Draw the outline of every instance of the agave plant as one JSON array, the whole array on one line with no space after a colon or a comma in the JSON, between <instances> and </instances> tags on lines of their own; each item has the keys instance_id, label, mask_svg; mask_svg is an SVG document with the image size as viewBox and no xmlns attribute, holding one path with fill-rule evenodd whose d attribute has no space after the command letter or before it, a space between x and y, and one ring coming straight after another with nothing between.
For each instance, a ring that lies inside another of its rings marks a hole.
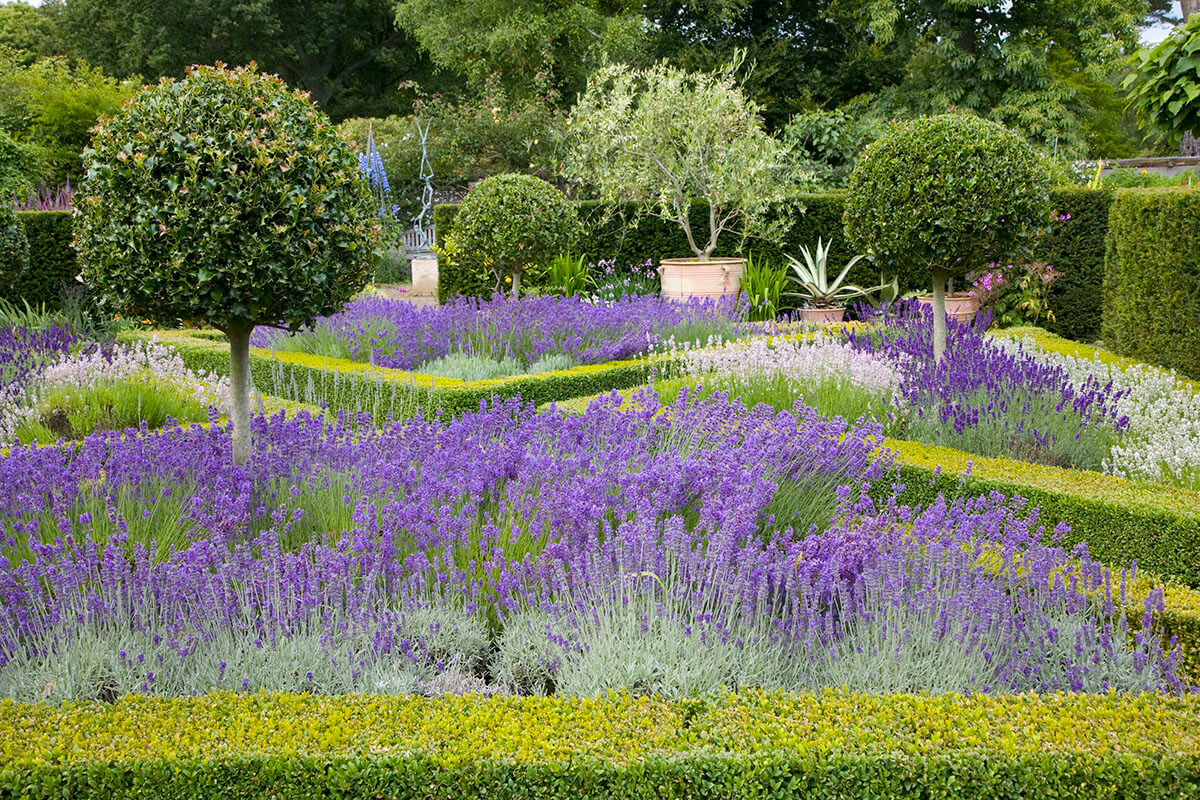
<instances>
[{"instance_id":1,"label":"agave plant","mask_svg":"<svg viewBox=\"0 0 1200 800\"><path fill-rule=\"evenodd\" d=\"M807 247L801 246L802 261L787 255L793 272L787 278L798 287L797 291L785 293L791 297L799 297L815 308L829 308L842 306L849 300L868 295L886 288L888 284L867 288L843 282L848 273L864 256L856 255L846 264L834 280L830 281L828 275L827 262L832 243L826 244L819 238L814 254Z\"/></svg>"}]
</instances>

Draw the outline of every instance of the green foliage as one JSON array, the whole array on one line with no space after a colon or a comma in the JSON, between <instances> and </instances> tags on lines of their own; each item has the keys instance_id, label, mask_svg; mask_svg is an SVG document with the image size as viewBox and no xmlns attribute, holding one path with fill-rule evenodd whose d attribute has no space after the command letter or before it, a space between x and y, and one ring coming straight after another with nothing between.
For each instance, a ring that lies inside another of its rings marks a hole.
<instances>
[{"instance_id":1,"label":"green foliage","mask_svg":"<svg viewBox=\"0 0 1200 800\"><path fill-rule=\"evenodd\" d=\"M21 211L16 213L28 240L29 256L26 269L15 275L12 282L5 287L0 285L0 292L15 302L25 301L34 306L44 305L50 308L58 308L62 302L64 288L78 285L76 278L80 269L72 242L73 233L72 216L70 212Z\"/></svg>"},{"instance_id":2,"label":"green foliage","mask_svg":"<svg viewBox=\"0 0 1200 800\"><path fill-rule=\"evenodd\" d=\"M587 264L583 256L575 256L567 253L556 255L553 259L543 279L543 285L548 292L560 296L568 297L581 294L587 289L590 282Z\"/></svg>"},{"instance_id":3,"label":"green foliage","mask_svg":"<svg viewBox=\"0 0 1200 800\"><path fill-rule=\"evenodd\" d=\"M7 72L0 80L7 88L0 96L7 99L0 111L16 136L36 154L38 163L38 178L47 183L60 184L81 174L81 154L90 141L91 129L100 117L115 113L125 100L133 96L138 88L135 81L119 81L86 64L71 64L63 59L42 59L28 67Z\"/></svg>"},{"instance_id":4,"label":"green foliage","mask_svg":"<svg viewBox=\"0 0 1200 800\"><path fill-rule=\"evenodd\" d=\"M488 178L473 188L464 200L440 255L452 263L481 266L494 273L499 287L501 276L510 279L513 297L518 297L521 277L530 265L544 264L557 255L573 247L580 233L577 211L561 192L546 182L531 176L512 174Z\"/></svg>"},{"instance_id":5,"label":"green foliage","mask_svg":"<svg viewBox=\"0 0 1200 800\"><path fill-rule=\"evenodd\" d=\"M144 92L119 115L102 123L86 156L87 175L77 199L77 241L87 282L114 299L125 314L172 324L182 319L226 327L233 325L298 326L335 311L368 280L377 228L371 196L360 176L353 150L303 94L289 90L279 80L248 69L230 70L201 67L180 81L166 81Z\"/></svg>"},{"instance_id":6,"label":"green foliage","mask_svg":"<svg viewBox=\"0 0 1200 800\"><path fill-rule=\"evenodd\" d=\"M45 6L36 6L23 2L14 2L0 5L0 54L7 54L17 66L27 66L44 57L60 54L60 32L52 9Z\"/></svg>"},{"instance_id":7,"label":"green foliage","mask_svg":"<svg viewBox=\"0 0 1200 800\"><path fill-rule=\"evenodd\" d=\"M1130 99L1130 104L1138 113L1141 126L1155 126L1166 132L1173 144L1178 144L1187 132L1200 136L1200 15L1193 14L1185 23L1174 30L1160 43L1152 49L1139 51L1130 61L1136 68L1123 82Z\"/></svg>"},{"instance_id":8,"label":"green foliage","mask_svg":"<svg viewBox=\"0 0 1200 800\"><path fill-rule=\"evenodd\" d=\"M34 178L38 170L38 154L34 149L15 140L4 130L0 128L0 205L6 208L11 208L10 200L14 195L19 197L30 190L35 182Z\"/></svg>"},{"instance_id":9,"label":"green foliage","mask_svg":"<svg viewBox=\"0 0 1200 800\"><path fill-rule=\"evenodd\" d=\"M632 202L639 212L658 215L681 226L693 255L706 260L715 252L722 232L735 231L772 240L783 228L769 223L767 211L795 190L795 174L789 169L784 148L763 130L757 105L747 97L733 75L734 63L713 74L685 72L662 63L643 71L620 66L602 68L591 79L571 114L568 173L607 202ZM708 208L707 237L697 237L691 218L692 208L702 201Z\"/></svg>"},{"instance_id":10,"label":"green foliage","mask_svg":"<svg viewBox=\"0 0 1200 800\"><path fill-rule=\"evenodd\" d=\"M773 321L780 315L781 298L788 279L786 266L773 267L768 259L761 257L755 257L752 253L747 255L742 279L741 290L749 304L748 317L750 321Z\"/></svg>"},{"instance_id":11,"label":"green foliage","mask_svg":"<svg viewBox=\"0 0 1200 800\"><path fill-rule=\"evenodd\" d=\"M572 97L582 89L589 73L606 58L620 58L633 51L640 33L638 16L623 6L588 0L565 0L549 5L533 0L400 0L395 6L397 22L411 34L439 68L465 76L475 92L497 83L515 98L540 93L547 87L564 97Z\"/></svg>"},{"instance_id":12,"label":"green foliage","mask_svg":"<svg viewBox=\"0 0 1200 800\"><path fill-rule=\"evenodd\" d=\"M443 85L432 76L432 66L413 41L397 28L393 0L312 0L302 3L261 3L254 0L160 0L149 4L134 0L72 0L57 4L69 53L117 77L178 78L190 65L223 62L238 66L255 62L266 73L278 74L293 87L305 91L335 118L389 113L412 98L400 88L401 81L419 79L428 83L430 91Z\"/></svg>"},{"instance_id":13,"label":"green foliage","mask_svg":"<svg viewBox=\"0 0 1200 800\"><path fill-rule=\"evenodd\" d=\"M711 701L604 695L597 698L495 697L420 698L407 695L215 694L167 700L132 696L110 704L0 704L0 793L35 800L54 798L257 797L314 798L356 796L411 798L544 798L617 797L641 800L666 796L747 798L935 796L1008 800L1093 800L1097 797L1194 797L1200 790L1196 718L1200 703L1194 696L1121 695L990 696L861 694L843 690L800 694L746 690Z\"/></svg>"},{"instance_id":14,"label":"green foliage","mask_svg":"<svg viewBox=\"0 0 1200 800\"><path fill-rule=\"evenodd\" d=\"M1100 287L1103 283L1105 246L1112 192L1078 187L1060 187L1051 192L1052 221L1049 232L1038 242L1035 258L1054 267L1059 276L1050 287L1048 302L1055 315L1055 321L1045 326L1052 331L1068 338L1084 342L1095 341L1100 335L1101 297Z\"/></svg>"},{"instance_id":15,"label":"green foliage","mask_svg":"<svg viewBox=\"0 0 1200 800\"><path fill-rule=\"evenodd\" d=\"M912 276L941 271L958 274L1025 253L1049 221L1049 177L1042 159L1020 136L996 124L969 115L944 115L898 125L866 150L852 176L845 218L846 235L854 248L870 253L876 264L899 270L902 285Z\"/></svg>"},{"instance_id":16,"label":"green foliage","mask_svg":"<svg viewBox=\"0 0 1200 800\"><path fill-rule=\"evenodd\" d=\"M844 189L863 149L882 134L885 126L873 118L853 115L843 108L832 111L810 111L795 115L781 132L781 138L800 161L803 167L812 172L816 187L820 189Z\"/></svg>"},{"instance_id":17,"label":"green foliage","mask_svg":"<svg viewBox=\"0 0 1200 800\"><path fill-rule=\"evenodd\" d=\"M1127 168L1117 168L1101 176L1101 185L1106 188L1116 189L1121 188L1157 188L1171 186L1200 186L1200 169L1192 168L1181 170L1178 174L1170 176L1151 172L1145 169L1139 170Z\"/></svg>"},{"instance_id":18,"label":"green foliage","mask_svg":"<svg viewBox=\"0 0 1200 800\"><path fill-rule=\"evenodd\" d=\"M1196 231L1200 229L1200 191L1182 189L1149 189L1118 192L1111 206L1104 274L1102 330L1106 347L1116 353L1175 369L1192 377L1200 377L1200 251L1196 244Z\"/></svg>"},{"instance_id":19,"label":"green foliage","mask_svg":"<svg viewBox=\"0 0 1200 800\"><path fill-rule=\"evenodd\" d=\"M0 208L0 297L9 294L10 288L28 269L30 258L29 243L23 226L7 203L1 203Z\"/></svg>"},{"instance_id":20,"label":"green foliage","mask_svg":"<svg viewBox=\"0 0 1200 800\"><path fill-rule=\"evenodd\" d=\"M1090 90L1094 84L1106 80L1125 55L1138 46L1140 24L1147 14L1144 0L1083 0L1067 7L1055 0L1026 0L1022 3L969 5L953 0L908 3L901 0L882 0L870 3L846 5L840 11L858 31L904 61L897 83L880 91L871 105L886 118L904 118L947 113L955 109L980 115L1018 131L1042 148L1081 157L1093 133L1086 124L1103 101Z\"/></svg>"}]
</instances>

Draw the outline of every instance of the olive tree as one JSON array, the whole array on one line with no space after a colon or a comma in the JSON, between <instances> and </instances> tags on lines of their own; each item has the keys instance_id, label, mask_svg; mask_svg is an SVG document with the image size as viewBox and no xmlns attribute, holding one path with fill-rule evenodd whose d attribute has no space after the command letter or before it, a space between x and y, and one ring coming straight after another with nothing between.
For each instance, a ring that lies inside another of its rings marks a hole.
<instances>
[{"instance_id":1,"label":"olive tree","mask_svg":"<svg viewBox=\"0 0 1200 800\"><path fill-rule=\"evenodd\" d=\"M250 68L228 69L219 66L192 68L185 78L146 88L117 114L101 121L85 154L85 177L76 198L76 241L86 282L108 297L125 315L167 326L183 322L210 325L226 333L230 347L234 463L245 464L251 455L249 337L257 324L293 330L337 309L368 281L379 234L372 198L359 172L354 149L304 93L289 89L281 80Z\"/></svg>"},{"instance_id":2,"label":"olive tree","mask_svg":"<svg viewBox=\"0 0 1200 800\"><path fill-rule=\"evenodd\" d=\"M850 179L844 222L850 245L869 254L882 269L930 273L933 285L933 348L935 360L944 357L946 335L944 292L947 278L982 267L988 263L1025 255L1049 220L1050 173L1044 159L1020 135L990 121L969 115L956 114L929 117L897 125L864 151Z\"/></svg>"},{"instance_id":3,"label":"olive tree","mask_svg":"<svg viewBox=\"0 0 1200 800\"><path fill-rule=\"evenodd\" d=\"M785 148L764 130L756 103L748 98L732 73L735 63L716 73L689 73L662 63L642 71L619 65L603 68L592 77L569 118L567 173L610 203L636 202L643 213L655 214L680 225L696 258L707 259L715 252L721 234L730 230L769 236L774 227L766 223L768 209L789 197L796 175ZM707 233L692 230L690 210L698 201L707 204Z\"/></svg>"}]
</instances>

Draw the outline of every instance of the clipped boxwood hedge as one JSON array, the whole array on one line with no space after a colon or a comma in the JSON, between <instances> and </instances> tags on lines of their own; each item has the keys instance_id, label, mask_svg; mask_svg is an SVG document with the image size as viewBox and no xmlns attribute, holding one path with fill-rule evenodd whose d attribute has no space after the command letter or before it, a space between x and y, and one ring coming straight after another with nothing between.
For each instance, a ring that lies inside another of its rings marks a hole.
<instances>
[{"instance_id":1,"label":"clipped boxwood hedge","mask_svg":"<svg viewBox=\"0 0 1200 800\"><path fill-rule=\"evenodd\" d=\"M73 232L71 211L19 211L17 217L23 226L29 245L29 261L27 267L6 290L7 299L17 303L25 300L32 306L45 305L53 309L60 304L64 287L76 285L79 272L76 253L72 245Z\"/></svg>"},{"instance_id":2,"label":"clipped boxwood hedge","mask_svg":"<svg viewBox=\"0 0 1200 800\"><path fill-rule=\"evenodd\" d=\"M1137 189L1118 192L1111 207L1103 289L1103 336L1106 346L1117 353L1171 368L1200 379L1200 248L1197 244L1197 233L1200 229L1200 192L1188 189Z\"/></svg>"},{"instance_id":3,"label":"clipped boxwood hedge","mask_svg":"<svg viewBox=\"0 0 1200 800\"><path fill-rule=\"evenodd\" d=\"M399 416L415 400L424 408L453 416L475 409L495 397L521 396L526 401L539 404L644 384L656 365L661 367L661 357L583 365L567 369L536 374L469 382L365 364L361 362L289 352L252 348L250 356L251 377L255 387L264 395L289 394L277 391L277 382L304 394L311 385L332 411L367 412L381 418L393 413ZM156 339L174 347L190 370L227 375L229 370L228 344L217 331L126 331L119 338L128 341Z\"/></svg>"},{"instance_id":4,"label":"clipped boxwood hedge","mask_svg":"<svg viewBox=\"0 0 1200 800\"><path fill-rule=\"evenodd\" d=\"M400 696L235 695L231 693L167 700L132 697L107 705L30 706L0 700L0 795L27 798L299 798L362 797L415 798L582 798L586 797L863 798L925 797L1054 800L1106 798L1193 797L1200 795L1200 697L1093 695L944 696L866 695L842 691L796 694L748 691L718 700L676 702L616 695L596 699L450 697L432 700Z\"/></svg>"}]
</instances>

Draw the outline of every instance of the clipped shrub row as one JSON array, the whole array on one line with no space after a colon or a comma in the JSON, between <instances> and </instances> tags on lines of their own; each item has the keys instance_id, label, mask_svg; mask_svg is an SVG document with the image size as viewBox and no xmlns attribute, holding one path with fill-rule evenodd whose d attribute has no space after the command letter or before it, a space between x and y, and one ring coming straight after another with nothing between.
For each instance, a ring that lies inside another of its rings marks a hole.
<instances>
[{"instance_id":1,"label":"clipped shrub row","mask_svg":"<svg viewBox=\"0 0 1200 800\"><path fill-rule=\"evenodd\" d=\"M15 214L22 226L29 246L29 257L24 269L19 274L9 278L6 285L0 287L5 298L16 303L26 301L32 306L45 305L52 308L60 304L64 287L77 285L76 276L80 273L76 253L72 245L73 232L71 211L20 211Z\"/></svg>"},{"instance_id":2,"label":"clipped shrub row","mask_svg":"<svg viewBox=\"0 0 1200 800\"><path fill-rule=\"evenodd\" d=\"M304 403L325 404L334 411L368 412L375 416L400 415L415 402L425 408L453 416L472 410L495 397L520 396L530 403L539 404L644 384L656 362L650 359L616 361L530 375L469 382L365 364L359 362L291 352L276 352L252 347L250 357L252 384L264 395L282 396ZM123 340L154 340L173 346L191 370L227 375L229 371L229 345L217 331L131 331L120 334Z\"/></svg>"},{"instance_id":3,"label":"clipped shrub row","mask_svg":"<svg viewBox=\"0 0 1200 800\"><path fill-rule=\"evenodd\" d=\"M1108 232L1103 289L1103 336L1106 346L1117 353L1173 368L1200 379L1200 251L1195 236L1200 227L1200 192L1184 189L1148 189L1120 191L1113 201Z\"/></svg>"},{"instance_id":4,"label":"clipped shrub row","mask_svg":"<svg viewBox=\"0 0 1200 800\"><path fill-rule=\"evenodd\" d=\"M28 798L273 797L511 798L812 797L1098 798L1193 797L1200 793L1200 697L1096 695L942 696L866 695L837 691L795 695L748 691L718 700L675 702L616 695L595 699L372 696L240 695L229 693L165 700L131 696L110 705L27 706L0 700L0 795Z\"/></svg>"}]
</instances>

